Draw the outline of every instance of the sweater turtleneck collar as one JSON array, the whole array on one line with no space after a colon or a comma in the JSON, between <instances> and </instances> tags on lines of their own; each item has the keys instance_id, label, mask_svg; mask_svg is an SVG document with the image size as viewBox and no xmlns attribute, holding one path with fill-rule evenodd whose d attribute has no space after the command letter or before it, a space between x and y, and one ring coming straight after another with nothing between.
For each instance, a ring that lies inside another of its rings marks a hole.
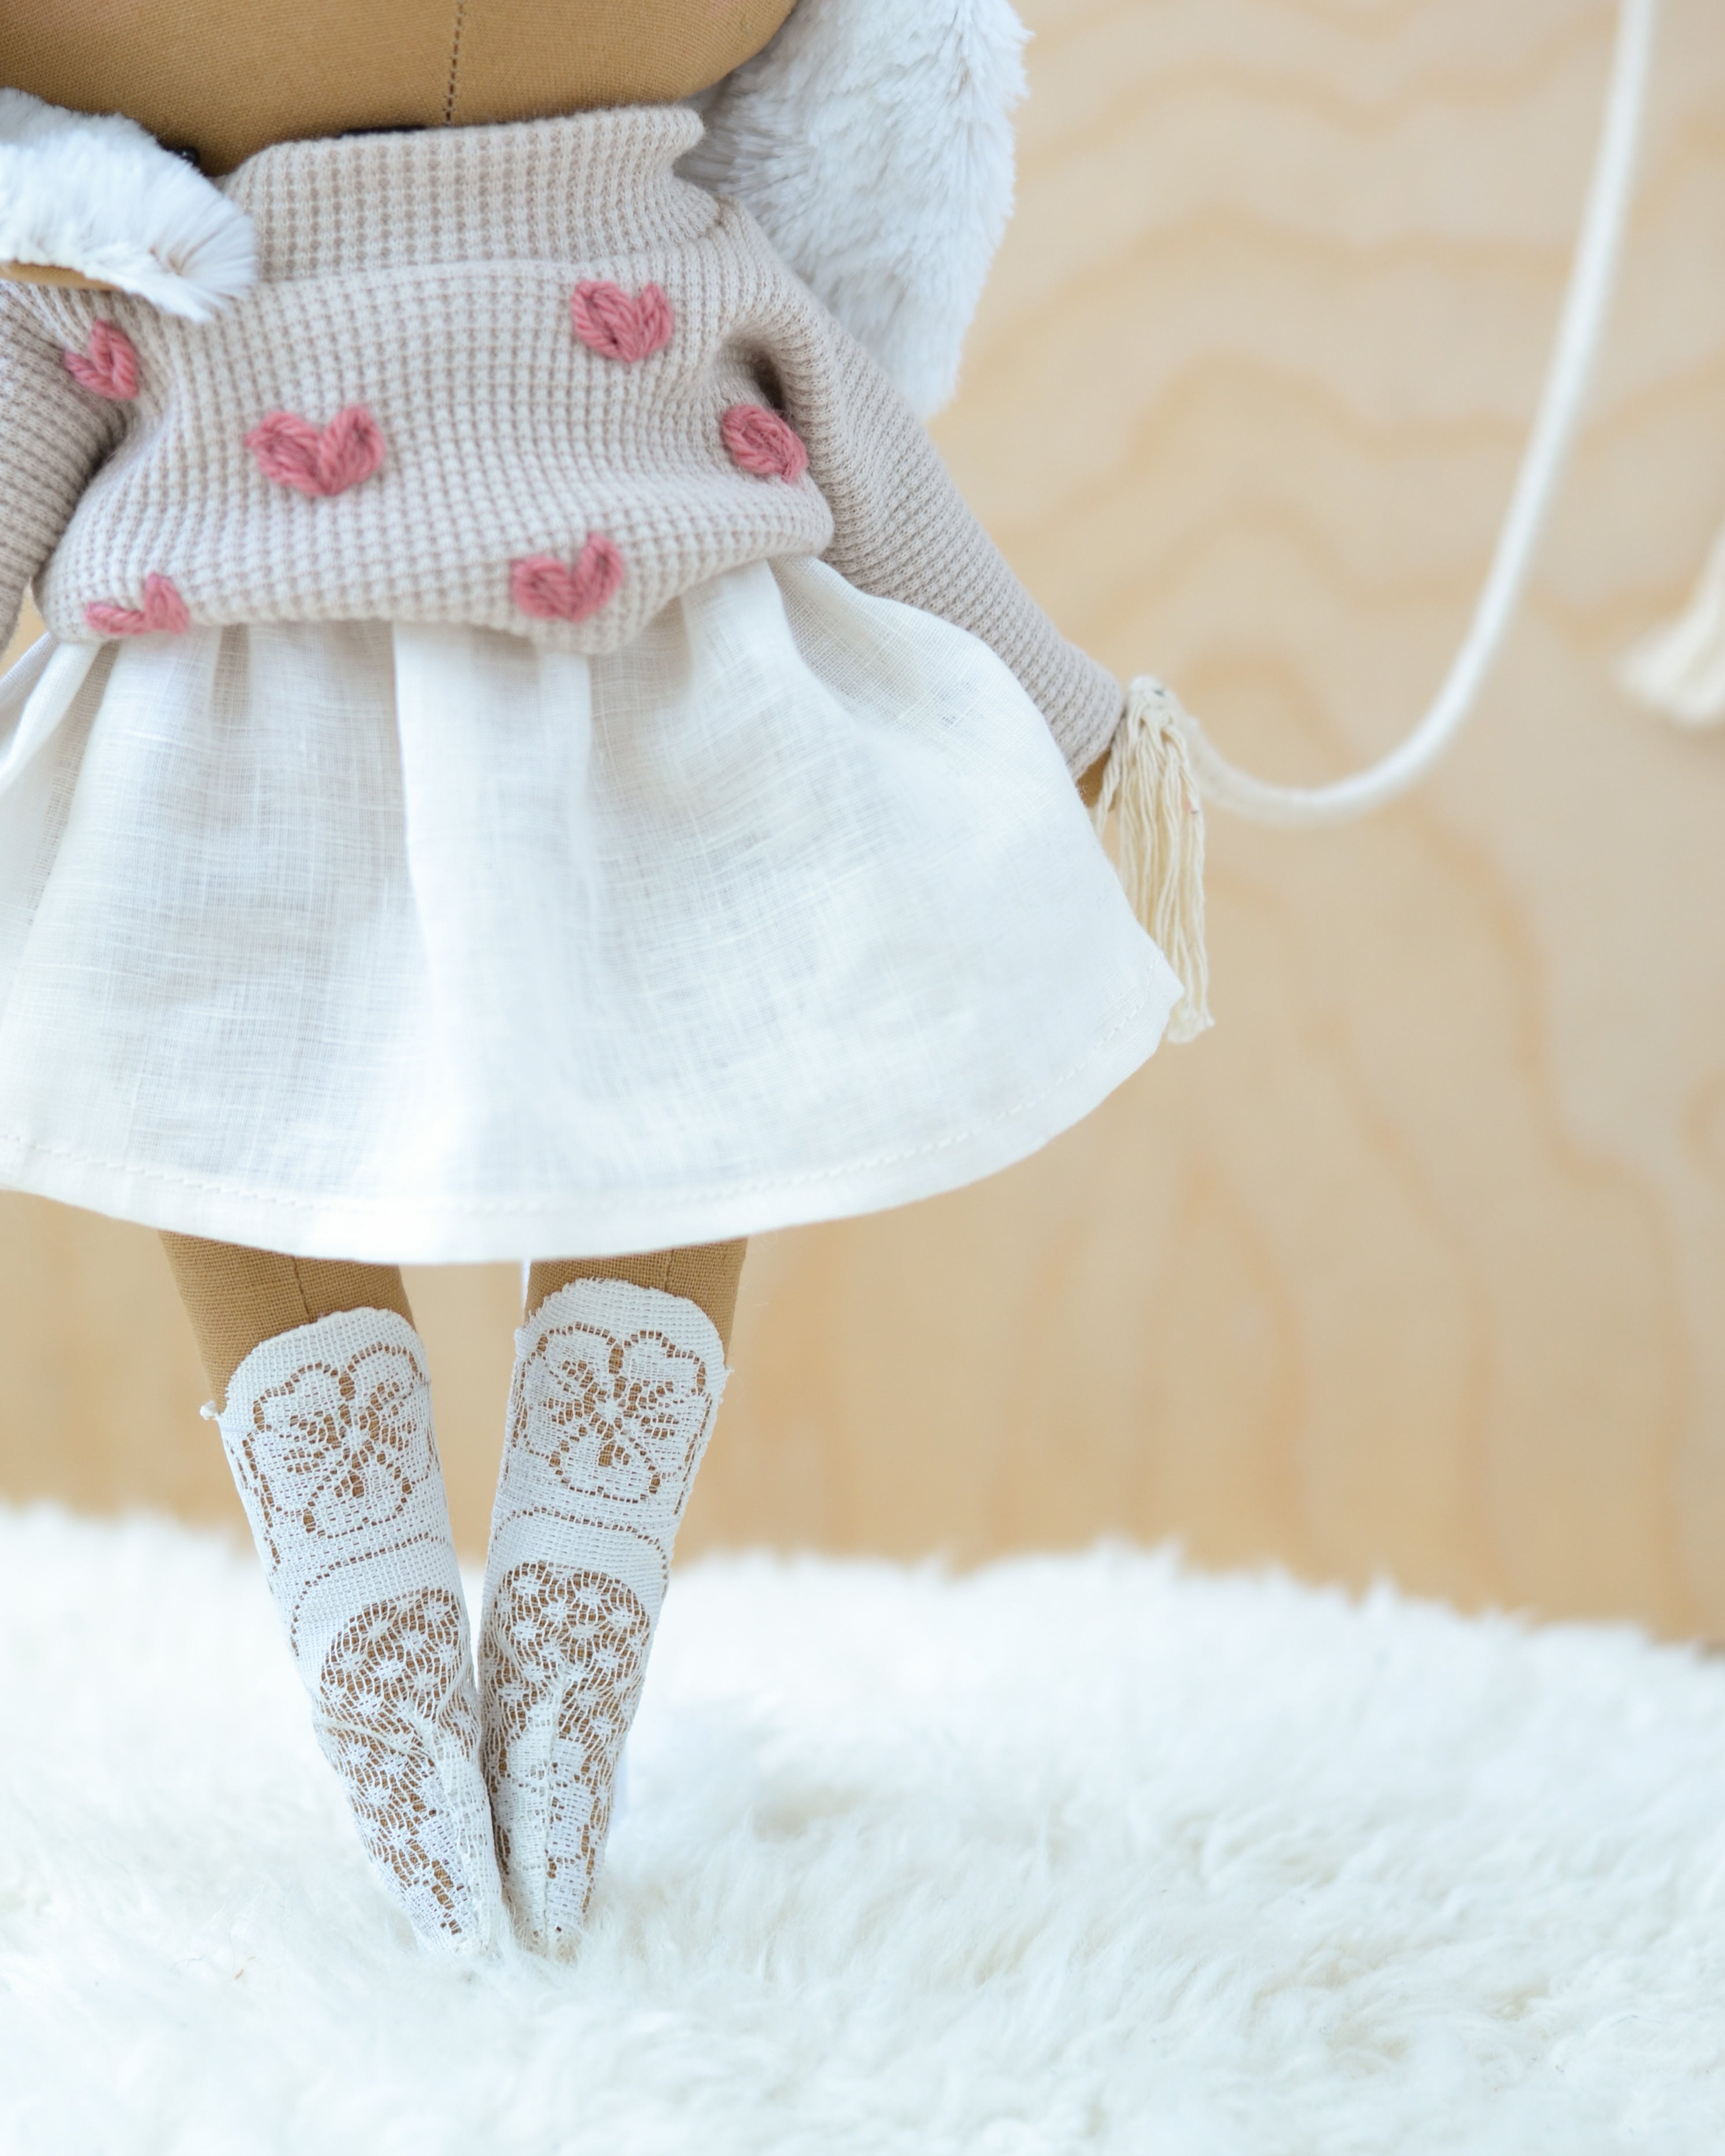
<instances>
[{"instance_id":1,"label":"sweater turtleneck collar","mask_svg":"<svg viewBox=\"0 0 1725 2156\"><path fill-rule=\"evenodd\" d=\"M530 122L373 134L285 143L262 151L218 184L255 225L259 276L269 281L465 260L526 259L584 262L699 236L716 213L711 196L675 177L675 166L701 140L701 121L690 109L675 105L607 110Z\"/></svg>"}]
</instances>

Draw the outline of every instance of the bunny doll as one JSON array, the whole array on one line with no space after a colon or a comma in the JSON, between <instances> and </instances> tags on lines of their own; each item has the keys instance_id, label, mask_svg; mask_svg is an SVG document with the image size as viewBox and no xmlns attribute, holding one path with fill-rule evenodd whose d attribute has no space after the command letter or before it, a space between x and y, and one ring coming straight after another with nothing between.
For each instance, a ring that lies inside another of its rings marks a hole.
<instances>
[{"instance_id":1,"label":"bunny doll","mask_svg":"<svg viewBox=\"0 0 1725 2156\"><path fill-rule=\"evenodd\" d=\"M959 501L917 418L942 399L1009 202L1021 31L1003 0L0 0L0 642L31 586L49 632L0 685L0 1182L161 1229L213 1386L212 1407L316 1724L377 1876L427 1943L471 1953L504 1938L567 1953L583 1925L680 1520L719 1404L745 1236L945 1191L1022 1158L1076 1120L1199 1015L1122 896L1079 795L1123 736L1122 688L1051 628ZM475 1676L438 1460L425 1362L398 1265L531 1260L485 1578Z\"/></svg>"}]
</instances>

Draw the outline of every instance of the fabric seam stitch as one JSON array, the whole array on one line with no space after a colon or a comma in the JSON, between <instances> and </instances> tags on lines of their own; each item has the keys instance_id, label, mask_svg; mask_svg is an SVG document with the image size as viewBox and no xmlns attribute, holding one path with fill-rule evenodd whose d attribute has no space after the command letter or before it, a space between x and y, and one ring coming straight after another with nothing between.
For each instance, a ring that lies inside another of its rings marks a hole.
<instances>
[{"instance_id":1,"label":"fabric seam stitch","mask_svg":"<svg viewBox=\"0 0 1725 2156\"><path fill-rule=\"evenodd\" d=\"M1097 1036L1087 1055L1065 1067L1034 1095L1001 1114L948 1137L916 1147L845 1163L840 1167L682 1191L685 1199L702 1201L728 1196L743 1197L763 1190L808 1188L842 1179L862 1171L894 1166L953 1149L1027 1116L1083 1070L1147 1007L1152 999L1147 994L1133 1004L1104 1033ZM148 1183L205 1191L307 1212L327 1209L335 1201L356 1210L383 1214L400 1201L363 1199L299 1198L212 1177L170 1173L66 1146L43 1143L8 1128L0 1137L27 1156L64 1159L95 1168L120 1171ZM559 1211L570 1202L567 1198L536 1204L528 1200L460 1204L422 1200L432 1214L454 1218L504 1212L515 1215Z\"/></svg>"},{"instance_id":2,"label":"fabric seam stitch","mask_svg":"<svg viewBox=\"0 0 1725 2156\"><path fill-rule=\"evenodd\" d=\"M454 25L444 113L444 126L453 126L457 96L459 62L466 9L466 0L457 0Z\"/></svg>"}]
</instances>

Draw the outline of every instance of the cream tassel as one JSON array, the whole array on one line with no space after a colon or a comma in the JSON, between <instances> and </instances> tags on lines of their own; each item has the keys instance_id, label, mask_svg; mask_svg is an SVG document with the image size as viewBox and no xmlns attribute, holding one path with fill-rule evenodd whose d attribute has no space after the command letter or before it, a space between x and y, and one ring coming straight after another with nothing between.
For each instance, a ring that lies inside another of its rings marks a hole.
<instances>
[{"instance_id":1,"label":"cream tassel","mask_svg":"<svg viewBox=\"0 0 1725 2156\"><path fill-rule=\"evenodd\" d=\"M1725 531L1714 544L1687 607L1680 618L1641 639L1621 660L1619 676L1624 685L1644 702L1689 726L1706 726L1725 719Z\"/></svg>"},{"instance_id":2,"label":"cream tassel","mask_svg":"<svg viewBox=\"0 0 1725 2156\"><path fill-rule=\"evenodd\" d=\"M1127 710L1112 740L1093 814L1100 835L1112 809L1118 813L1117 863L1120 877L1137 917L1164 954L1186 992L1167 1024L1167 1039L1175 1045L1191 1040L1214 1024L1208 1005L1209 969L1205 947L1204 886L1204 821L1182 726L1186 716L1171 691L1153 677L1139 676L1129 685Z\"/></svg>"}]
</instances>

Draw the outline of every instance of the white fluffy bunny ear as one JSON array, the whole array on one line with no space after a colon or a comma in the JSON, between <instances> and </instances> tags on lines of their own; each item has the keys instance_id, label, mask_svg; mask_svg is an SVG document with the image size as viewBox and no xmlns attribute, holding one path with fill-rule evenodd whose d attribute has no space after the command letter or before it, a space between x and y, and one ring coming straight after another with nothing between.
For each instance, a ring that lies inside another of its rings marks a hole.
<instances>
[{"instance_id":1,"label":"white fluffy bunny ear","mask_svg":"<svg viewBox=\"0 0 1725 2156\"><path fill-rule=\"evenodd\" d=\"M949 398L956 382L960 348L1012 206L1014 163L1010 112L1024 94L1023 28L1008 0L801 0L769 45L698 100L708 134L680 167L685 177L747 206L781 256L881 364L923 416Z\"/></svg>"},{"instance_id":2,"label":"white fluffy bunny ear","mask_svg":"<svg viewBox=\"0 0 1725 2156\"><path fill-rule=\"evenodd\" d=\"M68 111L15 90L0 90L0 261L66 269L142 298L167 313L201 322L251 287L256 275L251 220L209 181L129 119Z\"/></svg>"}]
</instances>

